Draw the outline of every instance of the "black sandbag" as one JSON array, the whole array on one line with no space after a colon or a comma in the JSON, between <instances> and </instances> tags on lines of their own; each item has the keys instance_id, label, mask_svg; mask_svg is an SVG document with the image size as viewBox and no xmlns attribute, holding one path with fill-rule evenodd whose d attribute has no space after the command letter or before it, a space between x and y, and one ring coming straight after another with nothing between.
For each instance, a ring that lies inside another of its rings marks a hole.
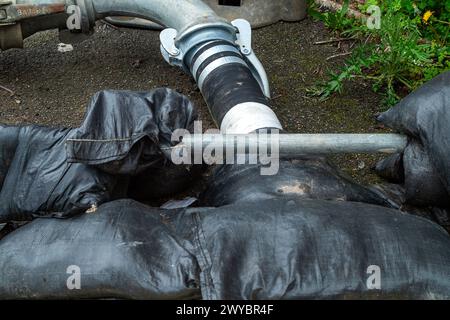
<instances>
[{"instance_id":1,"label":"black sandbag","mask_svg":"<svg viewBox=\"0 0 450 320\"><path fill-rule=\"evenodd\" d=\"M35 126L19 127L18 143L0 193L0 222L30 220L36 216L48 216L63 217L81 213L112 198L116 184L116 178L92 167L81 164L70 164L66 163L65 142L68 136L72 133L72 129L57 129Z\"/></svg>"},{"instance_id":2,"label":"black sandbag","mask_svg":"<svg viewBox=\"0 0 450 320\"><path fill-rule=\"evenodd\" d=\"M405 178L404 174L403 157L403 153L398 153L392 155L385 159L379 161L375 167L375 170L379 176L389 181L390 182L399 184L403 183Z\"/></svg>"},{"instance_id":3,"label":"black sandbag","mask_svg":"<svg viewBox=\"0 0 450 320\"><path fill-rule=\"evenodd\" d=\"M447 194L445 186L441 179L441 173L437 172L431 160L429 155L421 145L415 142L411 142L404 152L403 161L405 181L406 203L418 206L424 206L431 205L439 207L443 207L450 206L450 196Z\"/></svg>"},{"instance_id":4,"label":"black sandbag","mask_svg":"<svg viewBox=\"0 0 450 320\"><path fill-rule=\"evenodd\" d=\"M68 161L72 163L81 163L97 167L105 172L116 175L130 175L129 186L127 196L133 199L147 201L158 198L171 196L186 189L193 180L197 178L200 172L189 166L178 166L172 165L165 149L176 144L171 140L173 132L177 129L184 129L191 130L197 117L196 109L187 97L167 88L162 88L147 92L116 91L112 90L99 92L92 98L83 124L67 142Z\"/></svg>"},{"instance_id":5,"label":"black sandbag","mask_svg":"<svg viewBox=\"0 0 450 320\"><path fill-rule=\"evenodd\" d=\"M278 199L241 203L214 209L188 209L182 218L178 218L178 230L193 243L192 247L201 267L201 286L203 299L425 299L450 299L450 238L446 231L433 222L388 208L360 203L313 200L301 200L290 197L283 197ZM376 283L372 277L374 266L380 269L380 289L372 288Z\"/></svg>"},{"instance_id":6,"label":"black sandbag","mask_svg":"<svg viewBox=\"0 0 450 320\"><path fill-rule=\"evenodd\" d=\"M171 141L173 131L177 129L191 129L197 117L195 108L188 98L170 89L162 88L147 92L115 91L103 91L96 94L90 102L86 116L83 123L67 141L68 162L79 163L95 166L108 173L134 175L160 162L164 154L164 149L176 143Z\"/></svg>"},{"instance_id":7,"label":"black sandbag","mask_svg":"<svg viewBox=\"0 0 450 320\"><path fill-rule=\"evenodd\" d=\"M201 204L205 206L213 206L217 207L234 203L277 198L284 195L290 195L302 199L315 199L362 202L392 207L396 207L394 202L380 193L358 184L347 177L329 162L322 158L304 158L293 160L281 160L278 173L273 176L264 176L260 174L261 165L226 165L218 167L213 174L207 187L200 197Z\"/></svg>"},{"instance_id":8,"label":"black sandbag","mask_svg":"<svg viewBox=\"0 0 450 320\"><path fill-rule=\"evenodd\" d=\"M129 299L188 299L200 298L199 281L199 269L194 257L184 249L179 241L164 221L163 210L154 209L130 200L121 200L104 204L96 212L64 220L54 219L38 219L9 234L0 243L0 299L95 299L106 298ZM67 286L67 282L71 274L66 271L71 265L80 268L79 289Z\"/></svg>"},{"instance_id":9,"label":"black sandbag","mask_svg":"<svg viewBox=\"0 0 450 320\"><path fill-rule=\"evenodd\" d=\"M415 139L407 148L406 153L410 157L404 157L404 166L409 168L405 178L418 184L407 186L411 194L420 194L422 190L428 194L440 195L446 192L445 198L438 199L440 203L449 201L450 193L450 71L440 75L409 95L393 108L380 115L378 120L390 127ZM435 196L426 201L427 205L436 205ZM417 152L417 143L423 146L424 152ZM429 172L435 172L430 178L421 179L426 176ZM440 183L434 179L437 173ZM426 158L422 155L426 153Z\"/></svg>"},{"instance_id":10,"label":"black sandbag","mask_svg":"<svg viewBox=\"0 0 450 320\"><path fill-rule=\"evenodd\" d=\"M17 127L0 127L0 183L3 173L9 165L0 194L0 222L30 220L34 216L43 216L66 217L81 213L94 206L98 206L104 202L128 196L129 176L153 167L161 168L160 162L168 163L163 149L172 145L171 136L175 129L189 129L196 118L195 108L187 98L169 89L157 89L150 92L106 91L97 93L90 102L86 116L80 129L55 129L37 126ZM146 190L146 196L152 193L169 195L181 185L180 181L187 180L193 175L189 170L182 171L166 164L161 170L178 173L164 176L165 180L148 179L148 174L144 173L141 179L133 180L132 190ZM13 151L14 134L17 130L17 147Z\"/></svg>"},{"instance_id":11,"label":"black sandbag","mask_svg":"<svg viewBox=\"0 0 450 320\"><path fill-rule=\"evenodd\" d=\"M397 154L387 158L379 162L376 167L377 174L393 183L402 184L404 189L404 198L401 205L406 204L413 206L425 207L431 205L441 207L445 207L450 205L450 197L447 196L447 192L445 186L442 182L440 173L437 172L431 160L429 155L421 144L412 139L403 154Z\"/></svg>"},{"instance_id":12,"label":"black sandbag","mask_svg":"<svg viewBox=\"0 0 450 320\"><path fill-rule=\"evenodd\" d=\"M19 127L0 125L0 191L2 187L16 150L18 143Z\"/></svg>"},{"instance_id":13,"label":"black sandbag","mask_svg":"<svg viewBox=\"0 0 450 320\"><path fill-rule=\"evenodd\" d=\"M92 298L172 299L201 297L205 299L366 299L371 298L450 299L450 238L444 230L432 222L383 207L358 203L314 200L301 200L290 197L236 204L219 208L198 208L174 210L154 209L130 200L121 200L102 205L96 212L65 220L38 219L6 236L0 243L0 299ZM66 285L69 275L65 271L75 264L81 271L81 290L68 290ZM380 267L380 289L369 289L368 284L373 266Z\"/></svg>"}]
</instances>

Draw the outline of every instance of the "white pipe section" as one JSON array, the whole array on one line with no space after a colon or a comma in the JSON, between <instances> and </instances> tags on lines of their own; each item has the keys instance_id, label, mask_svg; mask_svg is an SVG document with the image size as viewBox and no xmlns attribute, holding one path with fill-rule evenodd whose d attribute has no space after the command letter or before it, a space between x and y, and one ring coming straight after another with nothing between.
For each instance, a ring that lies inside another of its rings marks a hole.
<instances>
[{"instance_id":1,"label":"white pipe section","mask_svg":"<svg viewBox=\"0 0 450 320\"><path fill-rule=\"evenodd\" d=\"M237 105L230 109L222 121L220 131L224 134L249 134L261 128L272 128L282 130L282 126L276 115L272 109L266 105L260 103L250 102L245 102Z\"/></svg>"}]
</instances>

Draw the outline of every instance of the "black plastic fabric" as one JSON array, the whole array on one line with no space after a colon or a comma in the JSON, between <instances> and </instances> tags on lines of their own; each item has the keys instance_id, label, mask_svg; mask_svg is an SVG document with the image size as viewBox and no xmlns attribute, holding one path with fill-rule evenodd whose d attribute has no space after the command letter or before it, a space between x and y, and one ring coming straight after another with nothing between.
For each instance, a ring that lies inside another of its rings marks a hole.
<instances>
[{"instance_id":1,"label":"black plastic fabric","mask_svg":"<svg viewBox=\"0 0 450 320\"><path fill-rule=\"evenodd\" d=\"M281 196L277 199L245 202L219 208L197 208L170 210L155 209L131 200L121 200L104 204L95 212L65 220L49 219L38 219L12 232L0 241L0 299L62 299L85 298L166 299L370 299L374 298L385 299L450 299L450 237L442 228L430 221L383 207L359 203L315 200L302 200L286 196ZM80 289L68 290L68 266L80 267ZM380 289L371 288L370 271L373 266L380 267Z\"/></svg>"},{"instance_id":2,"label":"black plastic fabric","mask_svg":"<svg viewBox=\"0 0 450 320\"><path fill-rule=\"evenodd\" d=\"M407 195L407 202L411 204L437 206L449 206L450 200L450 72L445 72L427 83L404 99L397 105L380 116L379 120L386 125L411 137L412 141L405 151L403 157L403 166L395 168L384 163L379 165L379 170L383 176L386 172L404 169L404 179Z\"/></svg>"},{"instance_id":3,"label":"black plastic fabric","mask_svg":"<svg viewBox=\"0 0 450 320\"><path fill-rule=\"evenodd\" d=\"M131 200L110 201L126 194L147 199L153 195L163 197L165 192L190 180L185 167L167 166L165 151L172 143L169 138L175 128L190 128L195 117L195 110L187 99L170 90L160 89L149 93L106 91L94 96L82 126L78 129L53 129L35 126L21 127L0 127L0 170L7 171L0 194L0 221L18 220L40 215L70 217L65 220L39 218L24 226L8 223L0 232L0 295L0 299L95 298L154 299L270 299L391 298L450 299L450 237L446 231L433 222L395 210L403 201L404 193L395 188L395 200L391 200L383 189L371 189L354 183L323 159L311 158L281 161L278 176L261 176L259 166L222 166L217 168L200 199L203 208L175 209L155 209ZM406 182L407 196L436 202L446 198L446 166L439 166L442 154L430 149L429 135L445 144L449 136L437 136L445 133L446 123L433 118L437 114L444 119L449 114L437 104L419 119L427 116L436 123L431 131L407 131L413 138L404 154L385 161L385 168L402 168ZM80 267L81 288L70 290L67 285L69 266ZM369 288L368 282L373 265L381 270L380 289ZM448 224L447 210L434 208L429 211L438 220ZM398 181L403 177L391 169L389 175ZM73 217L74 212L81 213L90 208L92 212ZM416 168L423 168L418 176Z\"/></svg>"},{"instance_id":4,"label":"black plastic fabric","mask_svg":"<svg viewBox=\"0 0 450 320\"><path fill-rule=\"evenodd\" d=\"M399 154L397 153L381 161L376 165L375 169L378 174L383 178L393 183L403 183L405 178L403 162L403 154Z\"/></svg>"},{"instance_id":5,"label":"black plastic fabric","mask_svg":"<svg viewBox=\"0 0 450 320\"><path fill-rule=\"evenodd\" d=\"M354 182L323 158L305 158L293 160L280 160L279 171L275 176L264 176L260 174L261 165L227 165L218 167L213 173L208 186L200 197L201 204L205 206L213 206L218 207L234 203L244 203L250 201L272 199L287 195L294 196L299 199L312 199L362 202L397 208L396 204L380 192L363 186Z\"/></svg>"},{"instance_id":6,"label":"black plastic fabric","mask_svg":"<svg viewBox=\"0 0 450 320\"><path fill-rule=\"evenodd\" d=\"M169 89L160 88L150 92L112 91L103 91L95 95L91 101L83 124L67 141L67 147L68 161L93 165L111 174L127 174L134 175L160 161L162 157L164 147L169 147L175 144L171 140L173 131L177 129L190 129L197 117L195 109L191 102L184 96Z\"/></svg>"},{"instance_id":7,"label":"black plastic fabric","mask_svg":"<svg viewBox=\"0 0 450 320\"><path fill-rule=\"evenodd\" d=\"M419 143L411 142L404 152L404 168L406 196L406 201L410 204L420 206L424 206L431 205L441 207L450 206L450 197L442 180L441 181L442 175L435 168L429 154Z\"/></svg>"},{"instance_id":8,"label":"black plastic fabric","mask_svg":"<svg viewBox=\"0 0 450 320\"><path fill-rule=\"evenodd\" d=\"M95 205L97 206L112 198L116 182L115 178L94 168L80 164L70 164L66 163L65 146L65 141L72 131L68 129L56 129L34 126L20 127L18 138L18 143L14 156L10 165L0 193L0 222L30 220L35 216L69 216L80 213Z\"/></svg>"},{"instance_id":9,"label":"black plastic fabric","mask_svg":"<svg viewBox=\"0 0 450 320\"><path fill-rule=\"evenodd\" d=\"M17 147L18 143L19 128L11 126L5 126L0 124L0 191L2 187L13 158Z\"/></svg>"},{"instance_id":10,"label":"black plastic fabric","mask_svg":"<svg viewBox=\"0 0 450 320\"><path fill-rule=\"evenodd\" d=\"M217 124L221 124L228 111L240 103L253 102L269 105L267 98L264 95L260 86L248 67L240 64L230 63L219 67L210 73L206 78L203 84L202 92L208 105L212 115Z\"/></svg>"},{"instance_id":11,"label":"black plastic fabric","mask_svg":"<svg viewBox=\"0 0 450 320\"><path fill-rule=\"evenodd\" d=\"M8 235L0 243L0 299L83 299L87 298L152 299L193 299L201 297L198 278L199 269L194 256L185 249L166 223L161 213L166 211L151 208L131 200L121 200L104 204L96 212L64 220L56 219L37 219ZM79 267L80 274L79 290L66 285L72 273L66 273L71 266Z\"/></svg>"},{"instance_id":12,"label":"black plastic fabric","mask_svg":"<svg viewBox=\"0 0 450 320\"><path fill-rule=\"evenodd\" d=\"M142 201L171 196L186 189L200 173L201 169L188 166L174 166L166 155L170 154L169 148L177 142L171 141L173 131L180 129L186 129L191 131L197 116L196 109L187 97L169 89L162 88L147 92L115 91L103 91L94 96L89 106L83 125L77 129L67 142L68 161L94 166L105 172L115 175L130 175L129 186L127 193L128 197Z\"/></svg>"},{"instance_id":13,"label":"black plastic fabric","mask_svg":"<svg viewBox=\"0 0 450 320\"><path fill-rule=\"evenodd\" d=\"M166 149L172 145L171 138L172 132L177 129L189 129L196 118L194 106L187 98L169 89L158 89L145 93L125 91L103 91L95 95L89 104L86 116L80 128L76 129L58 129L35 126L14 127L0 126L0 182L2 186L0 193L0 222L30 220L36 216L70 217L102 203L127 196L130 176L135 176L149 168L160 168L168 162L165 155ZM157 196L169 195L179 187L179 181L190 174L186 169L181 174L177 168L178 174L166 175L166 179L158 184L155 180L136 177L138 183L134 183L134 188L146 191L146 195L151 195L152 189ZM163 170L176 170L171 166L167 165Z\"/></svg>"},{"instance_id":14,"label":"black plastic fabric","mask_svg":"<svg viewBox=\"0 0 450 320\"><path fill-rule=\"evenodd\" d=\"M241 203L214 209L188 209L188 214L178 222L181 230L193 230L186 237L192 241L192 246L201 268L201 287L203 299L408 299L450 299L450 238L446 231L433 222L391 209L360 203L313 200L301 200L282 196L278 199ZM373 266L380 267L380 289L372 289L370 278ZM189 222L192 228L185 228Z\"/></svg>"}]
</instances>

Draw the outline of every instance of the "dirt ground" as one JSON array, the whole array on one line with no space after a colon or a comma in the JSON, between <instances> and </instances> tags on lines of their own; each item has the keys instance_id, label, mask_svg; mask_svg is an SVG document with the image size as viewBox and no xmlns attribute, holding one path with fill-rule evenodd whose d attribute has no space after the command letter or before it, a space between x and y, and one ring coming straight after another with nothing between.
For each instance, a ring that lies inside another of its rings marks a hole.
<instances>
[{"instance_id":1,"label":"dirt ground","mask_svg":"<svg viewBox=\"0 0 450 320\"><path fill-rule=\"evenodd\" d=\"M214 126L200 92L191 78L180 70L166 64L160 54L158 32L126 29L115 29L105 25L99 25L94 35L89 40L74 46L74 51L63 53L57 52L58 36L56 30L38 34L26 40L24 50L11 50L0 53L0 84L14 91L12 98L8 92L0 89L0 122L8 124L38 124L54 126L75 127L79 125L84 115L86 104L95 92L106 89L145 90L163 86L173 88L189 97L197 106L202 120L210 127ZM385 131L375 123L374 115L382 110L381 97L373 93L368 83L352 83L347 91L326 101L320 101L307 95L307 90L314 87L318 81L325 79L329 70L334 70L343 62L343 58L325 60L341 51L336 44L324 45L314 45L316 41L329 40L332 36L321 23L308 19L298 23L280 23L256 30L254 36L254 48L269 74L272 87L273 107L287 131L299 133L369 133ZM377 182L376 178L371 169L380 156L352 155L333 157L341 168L359 181L366 182Z\"/></svg>"}]
</instances>

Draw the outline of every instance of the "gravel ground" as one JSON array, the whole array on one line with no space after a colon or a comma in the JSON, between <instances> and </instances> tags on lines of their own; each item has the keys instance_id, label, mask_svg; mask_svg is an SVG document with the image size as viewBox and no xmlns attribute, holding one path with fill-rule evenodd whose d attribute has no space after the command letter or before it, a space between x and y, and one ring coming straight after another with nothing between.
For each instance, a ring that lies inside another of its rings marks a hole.
<instances>
[{"instance_id":1,"label":"gravel ground","mask_svg":"<svg viewBox=\"0 0 450 320\"><path fill-rule=\"evenodd\" d=\"M40 33L26 40L24 50L11 50L0 53L0 84L14 91L13 98L5 91L0 89L0 122L10 124L38 124L54 126L75 127L79 125L84 115L86 104L95 92L106 89L147 90L163 86L171 87L188 96L197 106L205 128L214 126L202 97L194 82L179 69L167 65L161 57L157 32L139 30L117 29L99 24L93 38L74 46L74 51L63 53L57 52L58 36L56 30ZM370 91L370 85L366 83L352 83L343 94L324 101L309 97L307 91L315 86L318 81L325 79L329 70L335 70L343 61L341 57L326 62L326 58L349 49L344 47L338 48L336 44L324 45L314 45L315 41L326 40L332 37L321 23L308 19L298 23L280 23L256 30L254 36L255 51L266 68L271 80L274 109L289 132L316 133L346 132L351 133L384 131L375 122L374 115L381 111L381 98ZM352 155L333 157L340 167L359 181L368 182L378 181L370 169L380 156Z\"/></svg>"}]
</instances>

